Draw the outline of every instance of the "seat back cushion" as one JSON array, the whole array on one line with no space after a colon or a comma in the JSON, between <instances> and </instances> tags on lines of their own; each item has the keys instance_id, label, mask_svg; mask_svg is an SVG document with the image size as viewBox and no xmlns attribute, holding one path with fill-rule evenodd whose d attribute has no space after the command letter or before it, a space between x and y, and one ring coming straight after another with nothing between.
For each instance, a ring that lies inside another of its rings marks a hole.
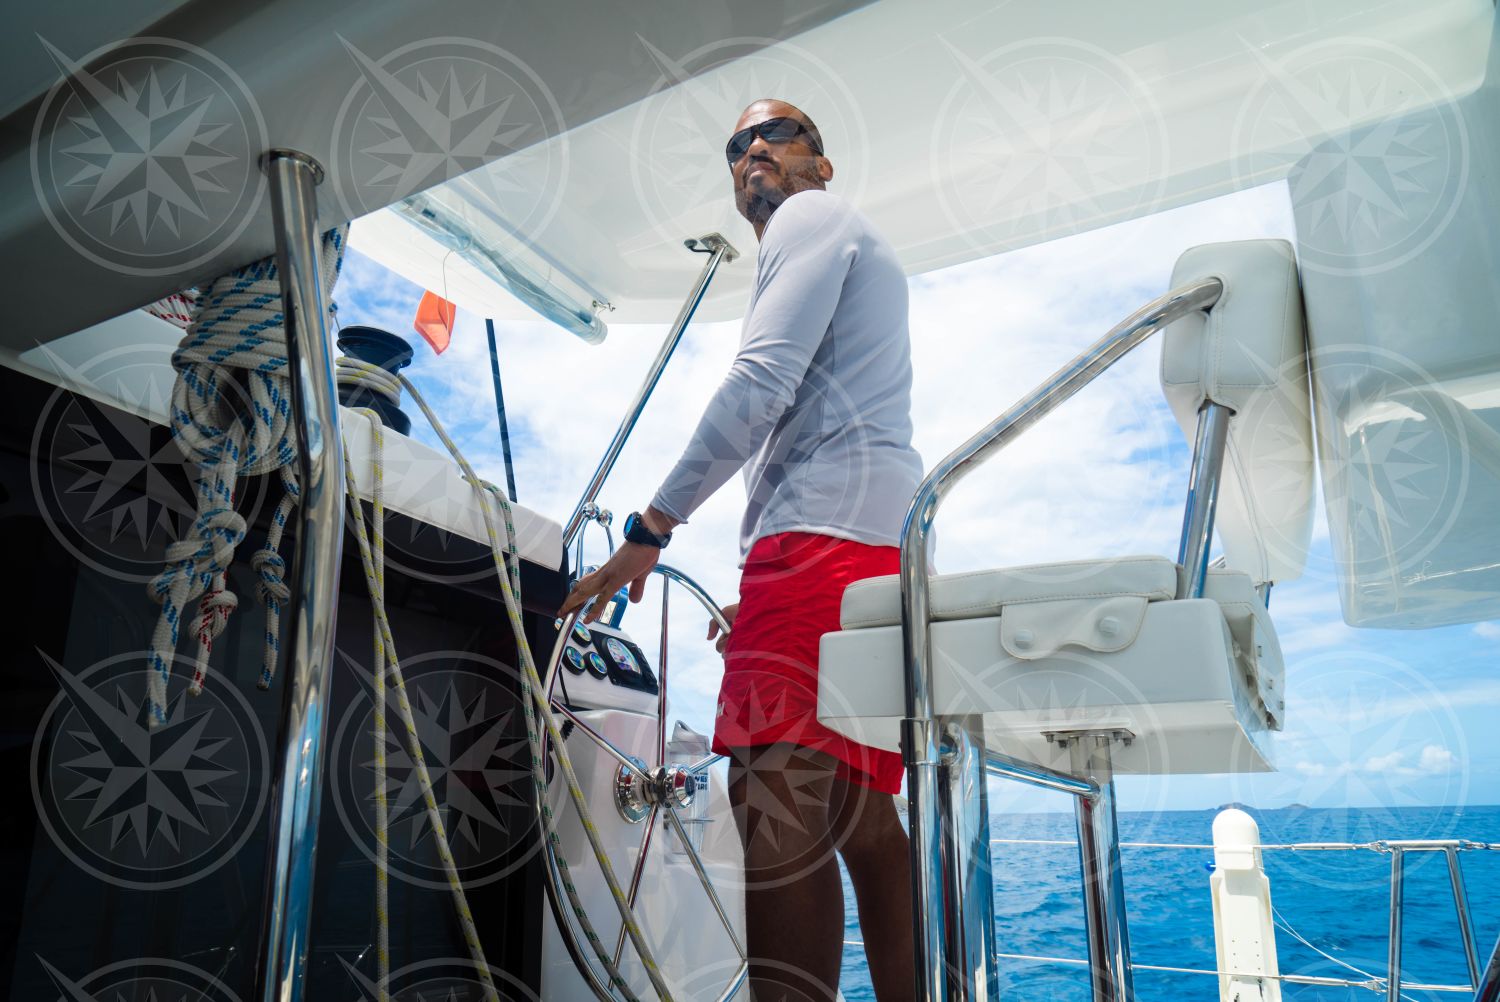
<instances>
[{"instance_id":1,"label":"seat back cushion","mask_svg":"<svg viewBox=\"0 0 1500 1002\"><path fill-rule=\"evenodd\" d=\"M1192 247L1179 258L1172 275L1172 287L1215 276L1225 287L1213 309L1175 321L1166 332L1161 359L1161 379L1165 397L1191 445L1195 441L1199 410L1208 401L1233 409L1215 522L1229 567L1248 573L1255 583L1294 580L1304 569L1311 537L1315 472L1304 316L1295 258L1290 243L1280 240L1250 240Z\"/></svg>"}]
</instances>

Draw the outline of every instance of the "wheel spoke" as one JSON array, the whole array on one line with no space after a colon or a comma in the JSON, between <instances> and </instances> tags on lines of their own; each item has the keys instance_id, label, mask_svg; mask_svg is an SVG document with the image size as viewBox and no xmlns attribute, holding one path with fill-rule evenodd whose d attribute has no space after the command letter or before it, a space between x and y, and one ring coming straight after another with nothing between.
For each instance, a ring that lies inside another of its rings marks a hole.
<instances>
[{"instance_id":1,"label":"wheel spoke","mask_svg":"<svg viewBox=\"0 0 1500 1002\"><path fill-rule=\"evenodd\" d=\"M553 702L552 709L561 715L633 775L643 781L648 780L647 773L633 760L585 722L573 711L559 702Z\"/></svg>"},{"instance_id":2,"label":"wheel spoke","mask_svg":"<svg viewBox=\"0 0 1500 1002\"><path fill-rule=\"evenodd\" d=\"M742 960L747 958L746 952L724 907L697 851L693 846L675 808L668 802L666 817L679 838L704 889L715 909L731 941Z\"/></svg>"},{"instance_id":3,"label":"wheel spoke","mask_svg":"<svg viewBox=\"0 0 1500 1002\"><path fill-rule=\"evenodd\" d=\"M661 625L659 637L658 670L658 695L657 706L658 716L657 729L656 758L652 765L657 766L666 766L667 722L666 714L667 702L667 680L669 625L669 599L671 578L663 575L661 606Z\"/></svg>"},{"instance_id":4,"label":"wheel spoke","mask_svg":"<svg viewBox=\"0 0 1500 1002\"><path fill-rule=\"evenodd\" d=\"M653 804L645 821L645 826L639 848L639 854L633 869L627 892L627 903L633 910L645 866L660 805ZM622 922L612 960L615 965L619 965L627 935L625 927Z\"/></svg>"},{"instance_id":5,"label":"wheel spoke","mask_svg":"<svg viewBox=\"0 0 1500 1002\"><path fill-rule=\"evenodd\" d=\"M712 753L687 767L687 771L695 774L703 771L725 758L727 756L717 753Z\"/></svg>"}]
</instances>

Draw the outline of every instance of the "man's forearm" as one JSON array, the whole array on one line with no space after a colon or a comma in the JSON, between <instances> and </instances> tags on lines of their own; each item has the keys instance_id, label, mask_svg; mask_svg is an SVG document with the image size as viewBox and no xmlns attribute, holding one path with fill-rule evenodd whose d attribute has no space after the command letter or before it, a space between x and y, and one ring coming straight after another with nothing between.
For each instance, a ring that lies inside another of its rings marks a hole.
<instances>
[{"instance_id":1,"label":"man's forearm","mask_svg":"<svg viewBox=\"0 0 1500 1002\"><path fill-rule=\"evenodd\" d=\"M649 505L641 513L642 521L649 530L660 535L664 535L672 531L677 526L682 523L678 520L653 506Z\"/></svg>"}]
</instances>

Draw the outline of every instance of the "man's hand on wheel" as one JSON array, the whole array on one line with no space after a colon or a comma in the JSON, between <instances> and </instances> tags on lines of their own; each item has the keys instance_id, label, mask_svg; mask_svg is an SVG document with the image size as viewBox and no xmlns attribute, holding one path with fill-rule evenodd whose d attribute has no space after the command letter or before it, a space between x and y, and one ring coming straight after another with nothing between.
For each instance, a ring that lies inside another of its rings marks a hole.
<instances>
[{"instance_id":1,"label":"man's hand on wheel","mask_svg":"<svg viewBox=\"0 0 1500 1002\"><path fill-rule=\"evenodd\" d=\"M610 597L629 583L629 600L633 603L639 602L643 596L647 578L660 559L661 549L647 545L624 542L605 564L577 581L559 611L559 616L564 617L583 607L592 599L597 599L580 620L587 624L598 620Z\"/></svg>"},{"instance_id":2,"label":"man's hand on wheel","mask_svg":"<svg viewBox=\"0 0 1500 1002\"><path fill-rule=\"evenodd\" d=\"M714 640L717 635L719 639L715 646L719 653L723 654L728 638L728 631L721 634L717 620L711 618L708 625L707 639ZM733 603L722 608L721 612L726 622L732 627L739 608L739 603Z\"/></svg>"}]
</instances>

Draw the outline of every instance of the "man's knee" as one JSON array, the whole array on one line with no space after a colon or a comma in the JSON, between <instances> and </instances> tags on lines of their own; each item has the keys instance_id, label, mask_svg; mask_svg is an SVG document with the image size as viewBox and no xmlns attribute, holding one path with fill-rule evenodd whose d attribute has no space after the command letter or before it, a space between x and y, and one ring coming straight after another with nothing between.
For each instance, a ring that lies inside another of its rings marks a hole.
<instances>
[{"instance_id":1,"label":"man's knee","mask_svg":"<svg viewBox=\"0 0 1500 1002\"><path fill-rule=\"evenodd\" d=\"M833 839L847 863L883 859L891 854L908 852L907 838L891 795L855 784L839 781L833 818Z\"/></svg>"}]
</instances>

